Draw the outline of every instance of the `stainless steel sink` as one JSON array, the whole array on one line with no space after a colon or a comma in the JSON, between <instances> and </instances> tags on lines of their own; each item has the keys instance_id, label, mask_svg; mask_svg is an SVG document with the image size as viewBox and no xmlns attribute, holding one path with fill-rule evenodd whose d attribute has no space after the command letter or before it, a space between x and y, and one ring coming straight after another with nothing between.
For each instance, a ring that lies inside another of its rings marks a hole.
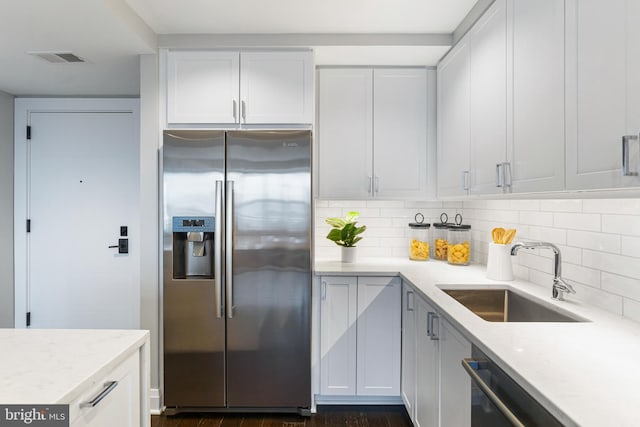
<instances>
[{"instance_id":1,"label":"stainless steel sink","mask_svg":"<svg viewBox=\"0 0 640 427\"><path fill-rule=\"evenodd\" d=\"M585 322L586 320L574 315L551 306L547 306L541 303L525 297L508 289L441 289L472 312L486 321L495 322Z\"/></svg>"}]
</instances>

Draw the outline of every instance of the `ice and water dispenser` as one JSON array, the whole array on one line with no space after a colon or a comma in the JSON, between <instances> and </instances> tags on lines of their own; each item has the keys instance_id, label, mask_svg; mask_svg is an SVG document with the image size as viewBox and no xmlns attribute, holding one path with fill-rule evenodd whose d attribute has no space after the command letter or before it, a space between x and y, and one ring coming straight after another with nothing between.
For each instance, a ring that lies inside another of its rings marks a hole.
<instances>
[{"instance_id":1,"label":"ice and water dispenser","mask_svg":"<svg viewBox=\"0 0 640 427\"><path fill-rule=\"evenodd\" d=\"M203 217L172 217L173 244L173 279L179 279L199 278L202 279L213 278L214 252L214 217Z\"/></svg>"}]
</instances>

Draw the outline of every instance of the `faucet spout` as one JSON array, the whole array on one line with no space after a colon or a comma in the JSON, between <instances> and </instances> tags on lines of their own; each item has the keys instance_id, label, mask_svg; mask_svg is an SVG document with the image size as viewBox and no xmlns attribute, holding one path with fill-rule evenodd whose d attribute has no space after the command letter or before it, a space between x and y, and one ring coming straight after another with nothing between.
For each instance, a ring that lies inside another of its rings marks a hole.
<instances>
[{"instance_id":1,"label":"faucet spout","mask_svg":"<svg viewBox=\"0 0 640 427\"><path fill-rule=\"evenodd\" d=\"M567 283L561 276L561 268L562 262L560 249L554 244L547 242L518 242L513 245L510 252L512 256L516 255L520 249L546 248L552 250L554 254L554 276L552 294L552 298L558 300L563 300L563 292L568 292L574 294L576 293L572 286Z\"/></svg>"}]
</instances>

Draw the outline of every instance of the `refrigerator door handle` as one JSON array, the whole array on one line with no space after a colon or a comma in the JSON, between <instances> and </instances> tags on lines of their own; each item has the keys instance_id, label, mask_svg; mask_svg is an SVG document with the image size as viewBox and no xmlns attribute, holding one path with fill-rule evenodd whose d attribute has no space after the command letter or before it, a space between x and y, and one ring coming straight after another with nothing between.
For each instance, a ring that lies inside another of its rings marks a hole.
<instances>
[{"instance_id":1,"label":"refrigerator door handle","mask_svg":"<svg viewBox=\"0 0 640 427\"><path fill-rule=\"evenodd\" d=\"M221 318L223 314L222 311L222 284L223 280L222 273L222 244L223 228L222 217L223 195L223 181L215 181L215 213L214 236L214 283L216 302L216 317Z\"/></svg>"},{"instance_id":2,"label":"refrigerator door handle","mask_svg":"<svg viewBox=\"0 0 640 427\"><path fill-rule=\"evenodd\" d=\"M233 318L233 246L234 232L233 209L234 202L233 181L227 181L226 186L226 248L225 252L226 258L226 266L225 270L226 278L226 293L227 299L226 308L227 318L229 319Z\"/></svg>"}]
</instances>

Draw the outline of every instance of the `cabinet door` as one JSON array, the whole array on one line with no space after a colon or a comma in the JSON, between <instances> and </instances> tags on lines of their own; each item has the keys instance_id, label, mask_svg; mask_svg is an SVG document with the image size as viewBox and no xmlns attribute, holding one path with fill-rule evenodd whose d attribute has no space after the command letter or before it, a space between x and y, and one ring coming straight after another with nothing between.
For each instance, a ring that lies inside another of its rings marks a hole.
<instances>
[{"instance_id":1,"label":"cabinet door","mask_svg":"<svg viewBox=\"0 0 640 427\"><path fill-rule=\"evenodd\" d=\"M401 334L401 280L397 277L358 277L357 360L357 395L365 395L400 396Z\"/></svg>"},{"instance_id":2,"label":"cabinet door","mask_svg":"<svg viewBox=\"0 0 640 427\"><path fill-rule=\"evenodd\" d=\"M242 123L253 124L292 124L313 123L313 67L312 52L241 52L241 67L240 90Z\"/></svg>"},{"instance_id":3,"label":"cabinet door","mask_svg":"<svg viewBox=\"0 0 640 427\"><path fill-rule=\"evenodd\" d=\"M428 322L430 318L429 312L435 314L435 310L421 298L416 298L417 306L417 320L416 324L417 346L417 355L416 404L415 409L416 411L415 422L416 427L434 427L438 425L439 414L438 411L438 379L439 350L438 341L432 339L428 333Z\"/></svg>"},{"instance_id":4,"label":"cabinet door","mask_svg":"<svg viewBox=\"0 0 640 427\"><path fill-rule=\"evenodd\" d=\"M471 357L471 344L463 337L446 321L440 318L439 323L440 369L440 426L471 427L471 382L468 375L461 364L462 359Z\"/></svg>"},{"instance_id":5,"label":"cabinet door","mask_svg":"<svg viewBox=\"0 0 640 427\"><path fill-rule=\"evenodd\" d=\"M438 196L458 196L468 194L469 146L470 137L469 118L469 51L468 38L463 38L438 66L437 75L437 107L438 111L437 118L438 122L437 155L438 159L437 168L437 176Z\"/></svg>"},{"instance_id":6,"label":"cabinet door","mask_svg":"<svg viewBox=\"0 0 640 427\"><path fill-rule=\"evenodd\" d=\"M470 99L469 104L470 136L470 193L483 194L500 193L504 190L497 185L496 165L505 162L506 156L507 109L506 0L497 0L469 32L470 71Z\"/></svg>"},{"instance_id":7,"label":"cabinet door","mask_svg":"<svg viewBox=\"0 0 640 427\"><path fill-rule=\"evenodd\" d=\"M547 191L564 189L564 142L564 1L552 0L538 0L536 1L513 1L511 10L512 30L513 96L513 134L511 143L507 145L508 153L507 157L511 167L513 192Z\"/></svg>"},{"instance_id":8,"label":"cabinet door","mask_svg":"<svg viewBox=\"0 0 640 427\"><path fill-rule=\"evenodd\" d=\"M206 123L237 123L239 111L238 101L239 91L239 56L238 52L190 51L183 52L169 52L167 60L167 123L172 124L187 123L191 124Z\"/></svg>"},{"instance_id":9,"label":"cabinet door","mask_svg":"<svg viewBox=\"0 0 640 427\"><path fill-rule=\"evenodd\" d=\"M356 395L356 326L358 306L357 301L357 277L327 276L321 278L321 337L321 366L320 392L324 395Z\"/></svg>"},{"instance_id":10,"label":"cabinet door","mask_svg":"<svg viewBox=\"0 0 640 427\"><path fill-rule=\"evenodd\" d=\"M640 130L640 113L637 96L640 89L640 34L638 28L640 17L640 7L637 0L566 0L566 65L567 164L566 179L568 189L614 188L640 185L640 177L623 177L621 169L622 149L622 136L627 135L637 135ZM639 144L637 140L630 143L630 165L634 172L639 172Z\"/></svg>"},{"instance_id":11,"label":"cabinet door","mask_svg":"<svg viewBox=\"0 0 640 427\"><path fill-rule=\"evenodd\" d=\"M319 69L318 74L318 120L317 124L319 187L319 197L324 198L367 198L372 196L372 184L373 174L372 170L373 158L372 148L373 138L372 69Z\"/></svg>"},{"instance_id":12,"label":"cabinet door","mask_svg":"<svg viewBox=\"0 0 640 427\"><path fill-rule=\"evenodd\" d=\"M136 352L128 358L100 381L93 383L82 393L81 397L69 405L71 427L110 427L114 426L135 427L148 425L141 417L140 383L140 354ZM81 405L96 399L101 393L105 393L103 398L93 406L81 407ZM108 391L106 384L116 380L117 384Z\"/></svg>"},{"instance_id":13,"label":"cabinet door","mask_svg":"<svg viewBox=\"0 0 640 427\"><path fill-rule=\"evenodd\" d=\"M403 281L402 316L402 335L401 396L408 414L413 422L415 419L416 389L416 296L412 288L408 287Z\"/></svg>"},{"instance_id":14,"label":"cabinet door","mask_svg":"<svg viewBox=\"0 0 640 427\"><path fill-rule=\"evenodd\" d=\"M427 130L431 125L427 112L428 89L427 84L427 71L423 69L391 69L374 69L373 133L374 137L374 196L382 198L406 198L427 197Z\"/></svg>"}]
</instances>

